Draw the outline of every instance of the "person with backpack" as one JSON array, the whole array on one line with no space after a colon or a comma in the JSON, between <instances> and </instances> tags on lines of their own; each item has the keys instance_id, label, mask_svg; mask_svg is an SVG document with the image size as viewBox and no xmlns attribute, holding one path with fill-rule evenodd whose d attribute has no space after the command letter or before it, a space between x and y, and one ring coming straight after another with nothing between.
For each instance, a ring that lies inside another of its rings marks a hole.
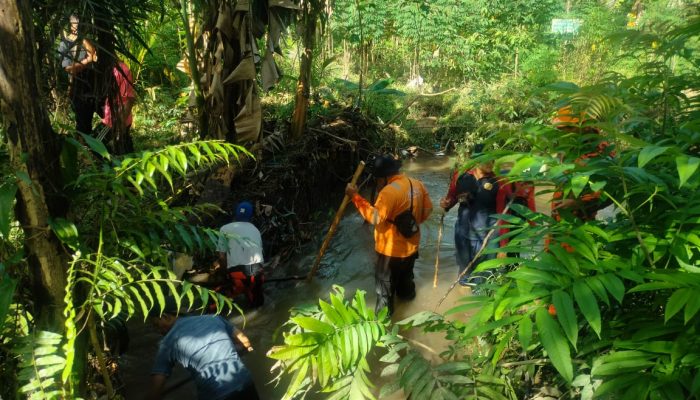
<instances>
[{"instance_id":1,"label":"person with backpack","mask_svg":"<svg viewBox=\"0 0 700 400\"><path fill-rule=\"evenodd\" d=\"M416 294L413 269L418 255L420 236L419 226L430 216L433 206L430 196L422 182L400 173L401 162L388 154L375 157L372 174L376 180L379 191L377 198L373 205L358 193L358 187L351 183L347 185L345 192L365 220L374 226L375 249L377 256L375 267L375 288L377 296L375 311L379 312L382 308L387 307L390 316L394 310L393 300L395 295L404 300L412 300Z\"/></svg>"},{"instance_id":2,"label":"person with backpack","mask_svg":"<svg viewBox=\"0 0 700 400\"><path fill-rule=\"evenodd\" d=\"M452 179L446 195L440 202L440 206L447 212L454 206L459 204L457 220L455 226L455 243L460 285L465 286L475 286L485 280L485 274L472 274L468 272L463 273L476 256L491 229L495 227L497 219L494 215L497 211L497 194L499 190L499 180L493 171L493 160L478 164L473 168L463 173L455 172ZM496 254L483 254L472 264L472 270L482 262L494 258ZM476 144L471 157L479 156L483 150L483 144ZM488 241L487 246L492 246L498 243L492 238Z\"/></svg>"}]
</instances>

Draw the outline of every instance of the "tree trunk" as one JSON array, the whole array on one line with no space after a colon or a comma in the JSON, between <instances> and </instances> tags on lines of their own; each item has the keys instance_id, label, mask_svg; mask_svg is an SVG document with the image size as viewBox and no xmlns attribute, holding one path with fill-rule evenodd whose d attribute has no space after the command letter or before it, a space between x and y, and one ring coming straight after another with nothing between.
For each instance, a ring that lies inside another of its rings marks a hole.
<instances>
[{"instance_id":1,"label":"tree trunk","mask_svg":"<svg viewBox=\"0 0 700 400\"><path fill-rule=\"evenodd\" d=\"M187 48L187 60L192 81L198 115L199 125L199 134L201 138L206 138L209 133L209 118L205 108L205 99L203 93L195 49L194 37L190 25L190 16L189 16L187 0L179 0L179 12L183 25Z\"/></svg>"},{"instance_id":2,"label":"tree trunk","mask_svg":"<svg viewBox=\"0 0 700 400\"><path fill-rule=\"evenodd\" d=\"M29 1L0 0L0 108L7 132L6 138L12 170L17 176L16 216L24 230L25 247L34 287L33 293L37 326L44 329L61 330L64 319L62 312L65 292L67 257L60 243L48 226L50 218L65 216L68 208L68 201L62 194L62 181L59 162L61 140L52 130L47 112L42 101L44 97L39 88L39 71L30 5Z\"/></svg>"},{"instance_id":3,"label":"tree trunk","mask_svg":"<svg viewBox=\"0 0 700 400\"><path fill-rule=\"evenodd\" d=\"M314 1L310 2L306 1L303 7L304 22L303 45L303 52L301 56L300 69L295 98L295 108L292 116L291 131L291 136L293 140L301 137L305 127L309 102L310 92L311 73L313 58L313 50L315 45L316 29L316 25L320 11L318 3Z\"/></svg>"}]
</instances>

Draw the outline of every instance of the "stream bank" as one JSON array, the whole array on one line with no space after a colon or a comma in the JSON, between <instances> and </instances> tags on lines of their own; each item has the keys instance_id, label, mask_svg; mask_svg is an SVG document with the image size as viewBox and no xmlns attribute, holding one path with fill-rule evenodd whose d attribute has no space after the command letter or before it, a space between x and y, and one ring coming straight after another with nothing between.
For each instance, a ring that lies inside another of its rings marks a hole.
<instances>
[{"instance_id":1,"label":"stream bank","mask_svg":"<svg viewBox=\"0 0 700 400\"><path fill-rule=\"evenodd\" d=\"M319 298L327 299L333 284L344 286L349 297L358 289L365 290L367 303L372 306L376 299L374 291L374 257L372 227L364 222L354 208L350 205L323 259L316 279L310 283L292 281L267 283L265 287L265 305L233 319L239 327L245 324L244 330L251 339L255 352L244 356L244 362L251 371L262 399L281 399L284 389L268 384L273 377L269 370L275 361L264 356L267 350L280 341L275 336L276 331L289 317L289 308L317 302ZM457 213L448 213L445 218L442 242L440 246L440 276L438 288L432 287L435 260L437 249L437 236L440 224L440 213L438 208L421 227L420 257L415 265L416 300L398 303L392 320L397 321L422 310L443 312L452 307L459 298L469 294L469 289L456 288L438 310L434 308L458 274L454 256L453 228ZM130 326L132 333L132 344L123 371L126 399L139 399L148 386L149 372L159 337L151 328L140 321L133 321ZM446 190L453 161L447 157L421 157L405 161L402 171L412 177L422 180L435 204ZM275 271L271 275L305 275L311 267L328 227L319 225L314 229L309 242L301 245L292 257ZM169 380L167 398L177 400L195 398L194 386L181 368ZM419 333L416 338L430 357L436 359L445 346L447 341L437 335ZM342 187L329 192L339 204L343 194ZM370 193L367 189L363 194L369 198ZM322 398L317 394L308 398Z\"/></svg>"}]
</instances>

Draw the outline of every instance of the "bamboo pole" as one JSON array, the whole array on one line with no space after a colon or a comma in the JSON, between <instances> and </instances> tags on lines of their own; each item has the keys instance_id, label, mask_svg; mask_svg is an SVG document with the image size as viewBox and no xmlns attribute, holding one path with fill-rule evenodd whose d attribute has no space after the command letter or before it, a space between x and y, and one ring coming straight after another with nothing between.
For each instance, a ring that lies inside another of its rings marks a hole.
<instances>
[{"instance_id":1,"label":"bamboo pole","mask_svg":"<svg viewBox=\"0 0 700 400\"><path fill-rule=\"evenodd\" d=\"M443 234L445 211L443 211L440 218L440 225L438 233L436 251L436 257L434 269L435 271L434 273L433 288L437 287L438 274L439 268L440 250L440 246Z\"/></svg>"},{"instance_id":2,"label":"bamboo pole","mask_svg":"<svg viewBox=\"0 0 700 400\"><path fill-rule=\"evenodd\" d=\"M341 219L345 209L351 199L346 195L345 195L341 204L336 213L333 221L330 227L314 263L312 269L306 278L307 282L311 282L320 264L320 262L324 254L327 249ZM351 183L355 185L365 166L365 162L361 160L352 178Z\"/></svg>"}]
</instances>

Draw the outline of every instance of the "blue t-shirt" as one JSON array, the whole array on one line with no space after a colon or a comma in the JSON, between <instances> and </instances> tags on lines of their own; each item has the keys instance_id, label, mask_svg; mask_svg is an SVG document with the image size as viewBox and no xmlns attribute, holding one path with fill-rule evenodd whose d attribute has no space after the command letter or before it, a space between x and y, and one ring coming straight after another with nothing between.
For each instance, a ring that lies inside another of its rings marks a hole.
<instances>
[{"instance_id":1,"label":"blue t-shirt","mask_svg":"<svg viewBox=\"0 0 700 400\"><path fill-rule=\"evenodd\" d=\"M228 321L218 316L204 315L179 318L171 329L161 341L153 369L152 374L170 375L175 362L179 363L191 373L197 386L199 398L209 400L223 399L233 392L243 389L252 382L250 373L240 359L235 349L232 339L233 327Z\"/></svg>"}]
</instances>

